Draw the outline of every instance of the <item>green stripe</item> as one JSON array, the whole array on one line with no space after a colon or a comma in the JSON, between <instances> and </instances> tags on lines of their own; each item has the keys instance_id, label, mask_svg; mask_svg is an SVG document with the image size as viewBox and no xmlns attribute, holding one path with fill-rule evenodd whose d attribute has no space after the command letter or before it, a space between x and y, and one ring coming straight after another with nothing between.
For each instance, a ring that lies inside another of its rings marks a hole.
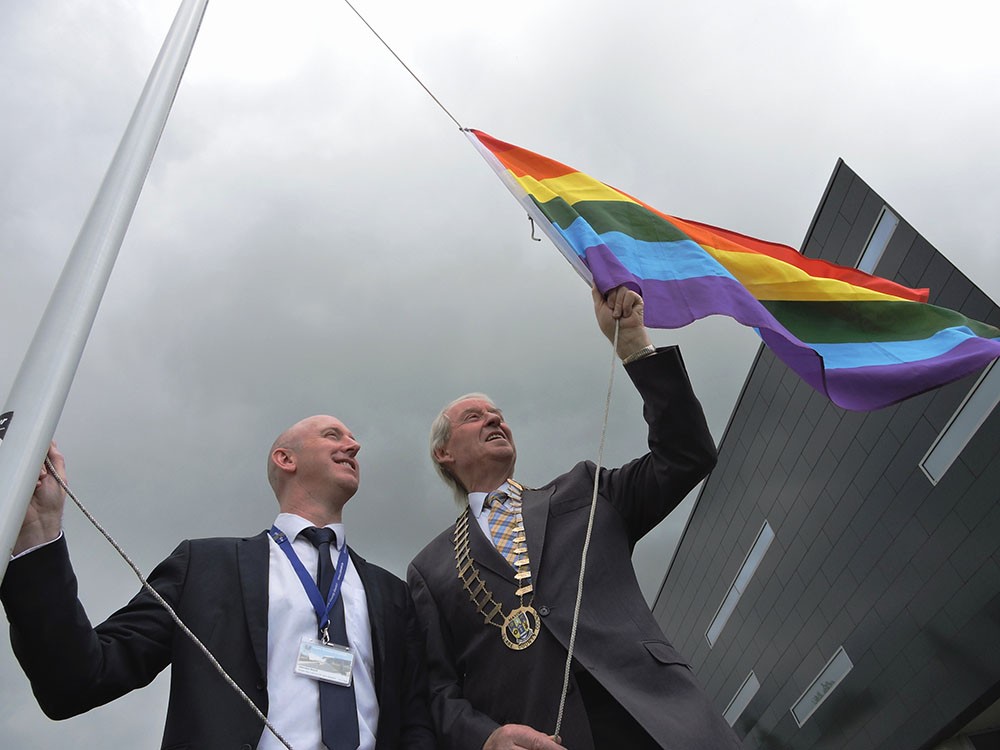
<instances>
[{"instance_id":1,"label":"green stripe","mask_svg":"<svg viewBox=\"0 0 1000 750\"><path fill-rule=\"evenodd\" d=\"M767 301L761 300L762 304L794 335L802 341L810 343L832 343L908 341L924 339L945 328L966 326L979 336L986 338L1000 338L1000 329L968 318L952 310L918 302L904 301L831 301L827 302Z\"/></svg>"},{"instance_id":2,"label":"green stripe","mask_svg":"<svg viewBox=\"0 0 1000 750\"><path fill-rule=\"evenodd\" d=\"M546 217L560 228L565 229L580 216L599 234L611 231L621 232L637 240L652 242L670 242L689 239L686 235L667 221L635 203L619 201L581 201L571 206L561 197L542 203L532 198Z\"/></svg>"}]
</instances>

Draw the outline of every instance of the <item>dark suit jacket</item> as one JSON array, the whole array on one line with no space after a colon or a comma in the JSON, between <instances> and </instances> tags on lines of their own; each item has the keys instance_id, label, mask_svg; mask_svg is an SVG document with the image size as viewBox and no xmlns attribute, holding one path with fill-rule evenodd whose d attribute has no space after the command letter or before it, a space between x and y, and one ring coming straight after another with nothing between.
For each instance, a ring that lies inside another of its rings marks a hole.
<instances>
[{"instance_id":1,"label":"dark suit jacket","mask_svg":"<svg viewBox=\"0 0 1000 750\"><path fill-rule=\"evenodd\" d=\"M53 719L67 718L108 702L151 681L168 663L172 666L170 694L162 747L216 750L257 747L264 724L222 678L149 593L143 592L94 629L77 597L77 585L64 539L10 562L0 593L10 623L12 645L43 711ZM250 538L220 538L185 541L149 575L149 581L266 716L269 703L266 682L269 550L266 532ZM405 584L387 572L350 551L365 589L371 623L379 717L376 750L431 750L436 746L427 708L421 639Z\"/></svg>"},{"instance_id":2,"label":"dark suit jacket","mask_svg":"<svg viewBox=\"0 0 1000 750\"><path fill-rule=\"evenodd\" d=\"M692 750L739 747L735 736L695 683L688 665L667 641L643 598L630 559L635 542L663 519L711 469L717 455L700 406L691 389L679 352L673 347L625 367L643 398L651 452L619 468L601 471L599 494L575 649L577 669L586 669L642 726L662 747ZM549 734L554 730L576 595L579 564L589 514L595 466L586 461L539 489L524 492L522 511L535 590L533 603L543 627L536 641L523 651L510 651L502 642L498 628L483 623L457 577L451 527L435 539L412 561L407 574L421 624L426 630L432 711L443 747L458 750L479 749L498 724L524 723ZM484 581L506 612L517 605L512 569L470 518L470 549ZM561 733L563 744L572 750L591 750L595 745L575 677L568 697Z\"/></svg>"}]
</instances>

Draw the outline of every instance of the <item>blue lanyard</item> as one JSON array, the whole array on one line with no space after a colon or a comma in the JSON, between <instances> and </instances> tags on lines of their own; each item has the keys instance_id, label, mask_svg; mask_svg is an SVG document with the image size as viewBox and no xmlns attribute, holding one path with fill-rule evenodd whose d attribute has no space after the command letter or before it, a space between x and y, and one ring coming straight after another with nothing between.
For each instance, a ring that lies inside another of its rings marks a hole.
<instances>
[{"instance_id":1,"label":"blue lanyard","mask_svg":"<svg viewBox=\"0 0 1000 750\"><path fill-rule=\"evenodd\" d=\"M329 620L329 615L340 594L342 582L345 576L349 557L346 544L341 546L334 577L327 598L325 602L316 582L302 563L287 536L276 526L272 526L269 533L288 558L314 608L320 632L325 633Z\"/></svg>"}]
</instances>

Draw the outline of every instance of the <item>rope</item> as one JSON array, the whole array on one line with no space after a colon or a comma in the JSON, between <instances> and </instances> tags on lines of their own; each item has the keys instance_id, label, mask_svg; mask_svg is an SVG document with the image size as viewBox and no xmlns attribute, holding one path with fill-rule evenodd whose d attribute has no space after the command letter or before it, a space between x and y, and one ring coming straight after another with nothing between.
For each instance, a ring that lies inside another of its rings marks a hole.
<instances>
[{"instance_id":1,"label":"rope","mask_svg":"<svg viewBox=\"0 0 1000 750\"><path fill-rule=\"evenodd\" d=\"M606 436L616 365L616 351L619 333L620 321L616 320L612 346L612 363L609 381L594 480L594 485L589 519L581 557L581 565L567 656L554 736L558 737L561 728L569 685L569 681L581 606L587 557L591 539L596 508L599 476ZM348 6L383 45L461 131L465 129L423 82L378 33L349 0L343 0ZM534 236L534 223L532 219L532 239L540 240Z\"/></svg>"},{"instance_id":2,"label":"rope","mask_svg":"<svg viewBox=\"0 0 1000 750\"><path fill-rule=\"evenodd\" d=\"M153 588L137 566L118 543L88 510L69 488L56 471L49 458L45 457L45 464L49 471L63 490L73 501L83 514L106 539L130 567L143 586L167 612L181 631L197 646L223 678L263 722L266 728L289 750L294 750L288 742L274 727L248 696L230 676L202 642L181 620L169 603Z\"/></svg>"},{"instance_id":3,"label":"rope","mask_svg":"<svg viewBox=\"0 0 1000 750\"><path fill-rule=\"evenodd\" d=\"M388 44L368 22L349 0L343 0L348 6L368 28L372 33L395 58L411 76L425 91L439 107L455 124L461 130L465 130L459 122L421 80Z\"/></svg>"},{"instance_id":4,"label":"rope","mask_svg":"<svg viewBox=\"0 0 1000 750\"><path fill-rule=\"evenodd\" d=\"M287 740L283 737L198 638L182 621L168 602L153 588L137 566L112 536L104 528L75 495L55 470L50 460L46 457L45 464L59 485L96 529L101 533L132 570L143 586L167 612L177 626L200 650L230 687L237 693L281 744L289 750L294 750ZM563 680L554 735L558 738L562 724L568 690L582 600L587 558L593 529L599 485L599 475L602 464L616 365L616 353L620 322L616 319L612 347L612 362L595 471L590 513L581 556L580 572ZM464 131L464 127L371 25L349 0L343 0L346 4L458 128ZM539 239L534 237L534 226L532 222L532 239Z\"/></svg>"},{"instance_id":5,"label":"rope","mask_svg":"<svg viewBox=\"0 0 1000 750\"><path fill-rule=\"evenodd\" d=\"M588 523L581 555L581 564L566 661L554 735L557 739L560 733L568 690L579 619L581 609L587 558L592 534L597 504L600 471L602 464L616 365L616 355L620 324L616 318L612 347L611 367L605 405L600 441L596 463L592 498Z\"/></svg>"}]
</instances>

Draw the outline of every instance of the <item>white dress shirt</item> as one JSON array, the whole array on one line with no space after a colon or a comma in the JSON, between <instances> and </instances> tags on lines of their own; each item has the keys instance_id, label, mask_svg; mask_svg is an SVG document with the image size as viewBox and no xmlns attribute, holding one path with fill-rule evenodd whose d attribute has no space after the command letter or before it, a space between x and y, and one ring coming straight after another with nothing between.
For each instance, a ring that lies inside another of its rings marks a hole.
<instances>
[{"instance_id":1,"label":"white dress shirt","mask_svg":"<svg viewBox=\"0 0 1000 750\"><path fill-rule=\"evenodd\" d=\"M318 750L322 749L318 681L294 672L302 637L318 639L318 627L316 614L301 582L281 548L269 536L267 680L269 704L268 719L295 750ZM353 681L357 705L361 750L374 750L379 711L374 686L374 662L370 623L364 588L354 564L350 560L342 586L348 643L354 654ZM292 546L306 570L315 576L319 551L300 532L314 524L296 515L283 513L278 515L274 525L292 541ZM258 750L283 750L284 746L265 728ZM330 524L336 535L336 550L331 549L334 565L346 538L343 524Z\"/></svg>"}]
</instances>

